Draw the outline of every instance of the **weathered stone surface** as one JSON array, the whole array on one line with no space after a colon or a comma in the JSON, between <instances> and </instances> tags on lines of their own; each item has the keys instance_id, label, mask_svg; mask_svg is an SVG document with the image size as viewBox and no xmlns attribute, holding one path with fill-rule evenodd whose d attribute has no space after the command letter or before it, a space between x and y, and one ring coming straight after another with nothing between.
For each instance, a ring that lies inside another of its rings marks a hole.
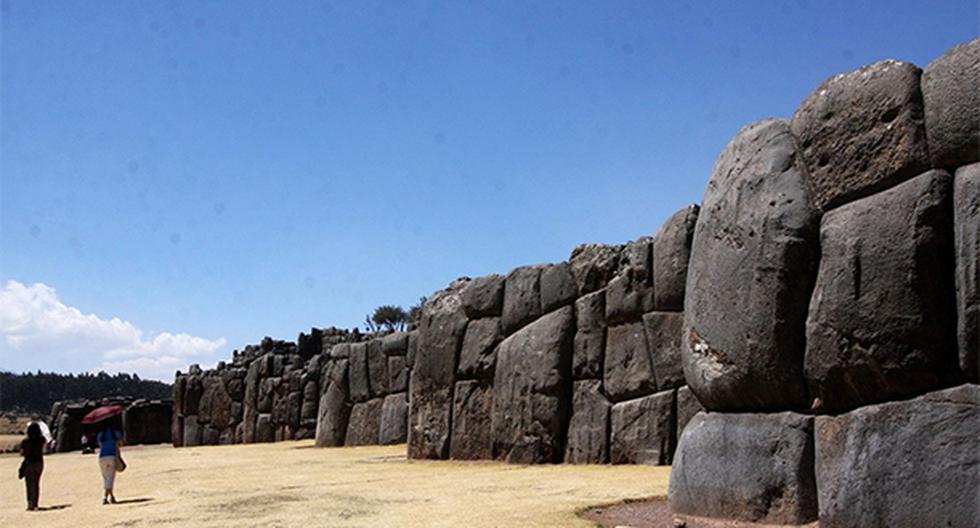
<instances>
[{"instance_id":1,"label":"weathered stone surface","mask_svg":"<svg viewBox=\"0 0 980 528\"><path fill-rule=\"evenodd\" d=\"M407 352L409 338L409 334L406 332L394 332L384 337L382 342L383 344L383 351L386 356L404 356Z\"/></svg>"},{"instance_id":2,"label":"weathered stone surface","mask_svg":"<svg viewBox=\"0 0 980 528\"><path fill-rule=\"evenodd\" d=\"M377 398L361 403L355 403L351 411L345 443L347 446L374 445L379 444L382 409L384 398Z\"/></svg>"},{"instance_id":3,"label":"weathered stone surface","mask_svg":"<svg viewBox=\"0 0 980 528\"><path fill-rule=\"evenodd\" d=\"M467 326L460 354L458 370L458 377L464 379L475 379L492 380L495 366L495 348L502 338L499 318L491 317L469 321Z\"/></svg>"},{"instance_id":4,"label":"weathered stone surface","mask_svg":"<svg viewBox=\"0 0 980 528\"><path fill-rule=\"evenodd\" d=\"M809 173L808 179L814 202L819 208L827 210L892 186L927 170L930 165L927 148L919 67L908 63L886 60L826 80L798 107L790 126L801 146L801 154Z\"/></svg>"},{"instance_id":5,"label":"weathered stone surface","mask_svg":"<svg viewBox=\"0 0 980 528\"><path fill-rule=\"evenodd\" d=\"M563 455L563 446L568 414L570 383L567 374L570 370L574 324L573 307L567 306L543 317L503 341L499 346L495 373L492 420L493 457L515 463L559 462Z\"/></svg>"},{"instance_id":6,"label":"weathered stone surface","mask_svg":"<svg viewBox=\"0 0 980 528\"><path fill-rule=\"evenodd\" d=\"M386 445L405 443L407 438L408 403L405 392L388 395L384 398L382 407L379 434L379 444Z\"/></svg>"},{"instance_id":7,"label":"weathered stone surface","mask_svg":"<svg viewBox=\"0 0 980 528\"><path fill-rule=\"evenodd\" d=\"M255 442L255 433L257 417L259 413L258 408L258 403L260 387L260 382L259 373L261 368L260 359L256 359L249 364L247 371L245 382L245 394L243 402L243 443L251 443Z\"/></svg>"},{"instance_id":8,"label":"weathered stone surface","mask_svg":"<svg viewBox=\"0 0 980 528\"><path fill-rule=\"evenodd\" d=\"M279 383L279 378L266 378L260 380L259 389L257 396L257 411L260 413L271 413L273 409L273 397L276 389Z\"/></svg>"},{"instance_id":9,"label":"weathered stone surface","mask_svg":"<svg viewBox=\"0 0 980 528\"><path fill-rule=\"evenodd\" d=\"M504 294L504 277L496 274L480 277L471 280L460 292L464 309L468 318L473 319L492 316L499 316L502 310Z\"/></svg>"},{"instance_id":10,"label":"weathered stone surface","mask_svg":"<svg viewBox=\"0 0 980 528\"><path fill-rule=\"evenodd\" d=\"M523 266L515 269L508 274L505 281L503 306L501 320L501 324L505 335L509 335L522 327L538 318L542 313L540 294L540 277L543 266Z\"/></svg>"},{"instance_id":11,"label":"weathered stone surface","mask_svg":"<svg viewBox=\"0 0 980 528\"><path fill-rule=\"evenodd\" d=\"M220 441L220 431L217 430L211 427L210 424L202 424L201 428L202 430L202 445L219 445Z\"/></svg>"},{"instance_id":12,"label":"weathered stone surface","mask_svg":"<svg viewBox=\"0 0 980 528\"><path fill-rule=\"evenodd\" d=\"M408 349L406 355L406 366L410 371L413 367L419 341L419 331L416 330L409 333Z\"/></svg>"},{"instance_id":13,"label":"weathered stone surface","mask_svg":"<svg viewBox=\"0 0 980 528\"><path fill-rule=\"evenodd\" d=\"M673 389L644 397L619 403L612 405L610 423L610 461L615 464L631 463L653 465L670 465L674 453L676 437L675 430L676 421Z\"/></svg>"},{"instance_id":14,"label":"weathered stone surface","mask_svg":"<svg viewBox=\"0 0 980 528\"><path fill-rule=\"evenodd\" d=\"M123 418L124 434L128 445L147 444L157 444L171 442L171 430L173 410L172 402L138 400L126 408Z\"/></svg>"},{"instance_id":15,"label":"weathered stone surface","mask_svg":"<svg viewBox=\"0 0 980 528\"><path fill-rule=\"evenodd\" d=\"M381 340L375 339L367 343L367 357L370 391L373 398L381 398L385 396L390 392L389 383L388 362L383 350L383 344Z\"/></svg>"},{"instance_id":16,"label":"weathered stone surface","mask_svg":"<svg viewBox=\"0 0 980 528\"><path fill-rule=\"evenodd\" d=\"M571 419L569 423L564 461L568 463L585 464L601 464L609 461L609 441L608 437L611 405L602 393L600 380L596 380L574 381Z\"/></svg>"},{"instance_id":17,"label":"weathered stone surface","mask_svg":"<svg viewBox=\"0 0 980 528\"><path fill-rule=\"evenodd\" d=\"M980 468L980 450L977 443L980 438L980 385L963 385L955 388L930 393L912 400L867 406L846 414L816 417L816 477L818 484L820 526L830 528L860 526L864 528L907 526L924 526L970 528L980 525Z\"/></svg>"},{"instance_id":18,"label":"weathered stone surface","mask_svg":"<svg viewBox=\"0 0 980 528\"><path fill-rule=\"evenodd\" d=\"M200 375L189 375L186 379L183 404L184 406L183 412L184 416L198 415L199 405L200 400L203 394L203 384Z\"/></svg>"},{"instance_id":19,"label":"weathered stone surface","mask_svg":"<svg viewBox=\"0 0 980 528\"><path fill-rule=\"evenodd\" d=\"M367 401L371 396L368 365L368 353L367 342L351 343L349 350L349 374L350 396L354 403Z\"/></svg>"},{"instance_id":20,"label":"weathered stone surface","mask_svg":"<svg viewBox=\"0 0 980 528\"><path fill-rule=\"evenodd\" d=\"M388 360L389 389L393 393L408 391L408 386L409 372L405 364L405 356L391 356Z\"/></svg>"},{"instance_id":21,"label":"weathered stone surface","mask_svg":"<svg viewBox=\"0 0 980 528\"><path fill-rule=\"evenodd\" d=\"M172 416L171 431L171 436L170 436L172 445L176 448L183 447L184 435L184 417L179 415L175 412Z\"/></svg>"},{"instance_id":22,"label":"weathered stone surface","mask_svg":"<svg viewBox=\"0 0 980 528\"><path fill-rule=\"evenodd\" d=\"M653 296L654 290L652 286L634 279L627 275L619 275L610 281L605 290L605 315L607 324L614 325L626 322L634 322L640 319L644 312L653 309Z\"/></svg>"},{"instance_id":23,"label":"weathered stone surface","mask_svg":"<svg viewBox=\"0 0 980 528\"><path fill-rule=\"evenodd\" d=\"M653 248L654 238L646 235L624 245L620 256L619 273L621 275L625 274L639 283L646 285L651 285L653 278ZM653 310L652 305L648 310Z\"/></svg>"},{"instance_id":24,"label":"weathered stone surface","mask_svg":"<svg viewBox=\"0 0 980 528\"><path fill-rule=\"evenodd\" d=\"M334 360L325 367L322 376L322 391L318 408L318 416L315 435L316 445L320 447L339 446L344 444L351 409L349 398L348 360L344 359Z\"/></svg>"},{"instance_id":25,"label":"weathered stone surface","mask_svg":"<svg viewBox=\"0 0 980 528\"><path fill-rule=\"evenodd\" d=\"M816 411L834 412L936 388L957 366L955 338L955 308L952 254L952 179L943 171L931 171L884 192L835 209L824 216L821 229L822 258L807 323L805 370Z\"/></svg>"},{"instance_id":26,"label":"weathered stone surface","mask_svg":"<svg viewBox=\"0 0 980 528\"><path fill-rule=\"evenodd\" d=\"M679 387L685 384L681 353L681 344L683 333L683 313L675 312L651 312L643 316L644 327L657 389L662 390Z\"/></svg>"},{"instance_id":27,"label":"weathered stone surface","mask_svg":"<svg viewBox=\"0 0 980 528\"><path fill-rule=\"evenodd\" d=\"M623 246L616 245L594 244L582 244L573 249L569 261L580 295L595 291L606 286L611 279L616 275Z\"/></svg>"},{"instance_id":28,"label":"weathered stone surface","mask_svg":"<svg viewBox=\"0 0 980 528\"><path fill-rule=\"evenodd\" d=\"M685 385L677 389L676 397L677 417L677 423L676 427L677 433L677 438L679 439L685 427L698 412L705 410L689 387Z\"/></svg>"},{"instance_id":29,"label":"weathered stone surface","mask_svg":"<svg viewBox=\"0 0 980 528\"><path fill-rule=\"evenodd\" d=\"M256 424L255 437L254 441L257 443L270 442L275 442L276 428L272 419L272 415L267 413L260 413L257 418Z\"/></svg>"},{"instance_id":30,"label":"weathered stone surface","mask_svg":"<svg viewBox=\"0 0 980 528\"><path fill-rule=\"evenodd\" d=\"M174 414L180 415L184 415L184 394L186 386L187 377L178 373L175 378L172 388L172 394L174 405ZM58 413L53 410L52 417L57 416Z\"/></svg>"},{"instance_id":31,"label":"weathered stone surface","mask_svg":"<svg viewBox=\"0 0 980 528\"><path fill-rule=\"evenodd\" d=\"M300 413L300 418L301 422L307 422L314 423L317 418L317 411L320 393L318 382L311 380L305 383L302 398L302 405Z\"/></svg>"},{"instance_id":32,"label":"weathered stone surface","mask_svg":"<svg viewBox=\"0 0 980 528\"><path fill-rule=\"evenodd\" d=\"M449 454L450 426L456 367L455 361L461 346L467 323L459 290L463 284L456 282L447 289L436 293L423 306L419 335L410 384L410 414L408 448L408 457L413 459L426 458L445 459Z\"/></svg>"},{"instance_id":33,"label":"weathered stone surface","mask_svg":"<svg viewBox=\"0 0 980 528\"><path fill-rule=\"evenodd\" d=\"M654 309L661 311L678 311L683 310L685 288L689 258L697 219L700 209L699 205L691 205L673 214L661 227L654 238L653 259Z\"/></svg>"},{"instance_id":34,"label":"weathered stone surface","mask_svg":"<svg viewBox=\"0 0 980 528\"><path fill-rule=\"evenodd\" d=\"M348 359L350 356L350 343L339 343L332 346L329 351L329 357L336 359Z\"/></svg>"},{"instance_id":35,"label":"weathered stone surface","mask_svg":"<svg viewBox=\"0 0 980 528\"><path fill-rule=\"evenodd\" d=\"M450 444L450 458L455 459L488 460L493 458L491 434L491 421L493 401L493 389L482 381L472 380L458 381L455 386L452 426L452 438Z\"/></svg>"},{"instance_id":36,"label":"weathered stone surface","mask_svg":"<svg viewBox=\"0 0 980 528\"><path fill-rule=\"evenodd\" d=\"M687 425L681 437L670 475L669 494L670 508L676 513L778 524L803 524L817 519L817 489L814 475L813 418L790 412L770 414L698 413Z\"/></svg>"},{"instance_id":37,"label":"weathered stone surface","mask_svg":"<svg viewBox=\"0 0 980 528\"><path fill-rule=\"evenodd\" d=\"M606 334L605 307L605 290L600 290L580 297L575 303L576 321L577 332L574 338L573 349L572 374L575 379L593 379L602 377Z\"/></svg>"},{"instance_id":38,"label":"weathered stone surface","mask_svg":"<svg viewBox=\"0 0 980 528\"><path fill-rule=\"evenodd\" d=\"M610 400L619 401L631 399L650 394L656 391L656 381L651 357L647 344L643 323L638 322L609 327L607 331L603 374L604 388Z\"/></svg>"},{"instance_id":39,"label":"weathered stone surface","mask_svg":"<svg viewBox=\"0 0 980 528\"><path fill-rule=\"evenodd\" d=\"M980 38L956 46L927 66L922 75L921 85L925 109L925 123L929 150L934 166L952 169L980 160Z\"/></svg>"},{"instance_id":40,"label":"weathered stone surface","mask_svg":"<svg viewBox=\"0 0 980 528\"><path fill-rule=\"evenodd\" d=\"M540 280L541 307L544 314L572 302L578 295L578 289L569 263L562 262L557 264L547 266L542 269Z\"/></svg>"},{"instance_id":41,"label":"weathered stone surface","mask_svg":"<svg viewBox=\"0 0 980 528\"><path fill-rule=\"evenodd\" d=\"M716 163L699 214L689 263L682 348L685 379L702 403L710 410L743 410L801 408L808 404L802 366L806 315L819 252L818 234L819 212L809 204L803 168L799 165L795 142L785 121L765 120L745 127L729 144Z\"/></svg>"},{"instance_id":42,"label":"weathered stone surface","mask_svg":"<svg viewBox=\"0 0 980 528\"><path fill-rule=\"evenodd\" d=\"M204 388L199 405L199 418L202 423L210 423L212 427L218 430L223 430L228 427L231 422L231 418L230 414L232 401L226 390L225 385L221 378L213 376L209 376L204 379L202 383Z\"/></svg>"},{"instance_id":43,"label":"weathered stone surface","mask_svg":"<svg viewBox=\"0 0 980 528\"><path fill-rule=\"evenodd\" d=\"M954 202L957 309L959 354L961 370L967 378L975 381L980 380L980 297L980 162L957 170L954 184Z\"/></svg>"}]
</instances>

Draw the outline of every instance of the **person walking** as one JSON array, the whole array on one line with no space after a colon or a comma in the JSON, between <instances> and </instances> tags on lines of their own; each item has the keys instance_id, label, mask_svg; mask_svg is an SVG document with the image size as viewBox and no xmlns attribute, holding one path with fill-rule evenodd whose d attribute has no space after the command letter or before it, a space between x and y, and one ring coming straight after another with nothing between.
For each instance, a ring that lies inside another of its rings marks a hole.
<instances>
[{"instance_id":1,"label":"person walking","mask_svg":"<svg viewBox=\"0 0 980 528\"><path fill-rule=\"evenodd\" d=\"M24 458L21 467L21 476L25 479L28 511L38 510L39 496L39 486L41 475L43 471L43 455L46 442L39 424L34 422L27 427L27 437L21 442L20 453Z\"/></svg>"},{"instance_id":2,"label":"person walking","mask_svg":"<svg viewBox=\"0 0 980 528\"><path fill-rule=\"evenodd\" d=\"M103 478L104 490L103 505L111 503L116 503L116 498L114 494L114 480L117 469L117 464L122 464L121 453L120 448L124 434L109 422L97 435L97 440L100 444L99 459L99 464Z\"/></svg>"}]
</instances>

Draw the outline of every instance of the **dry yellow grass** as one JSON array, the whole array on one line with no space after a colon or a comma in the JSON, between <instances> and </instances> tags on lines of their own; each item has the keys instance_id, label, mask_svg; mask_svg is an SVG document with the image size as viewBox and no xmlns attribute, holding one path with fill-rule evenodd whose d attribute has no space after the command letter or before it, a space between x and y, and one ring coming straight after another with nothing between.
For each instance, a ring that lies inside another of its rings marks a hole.
<instances>
[{"instance_id":1,"label":"dry yellow grass","mask_svg":"<svg viewBox=\"0 0 980 528\"><path fill-rule=\"evenodd\" d=\"M591 505L666 494L669 468L641 466L518 466L486 462L407 461L404 457L405 446L317 449L308 441L176 449L165 446L124 448L130 468L117 479L117 497L126 504L101 506L101 481L95 456L72 453L47 456L41 491L41 507L62 507L44 512L25 512L23 482L14 477L20 458L13 456L0 457L0 526L90 527L189 526L214 527L403 527L592 526L574 512Z\"/></svg>"}]
</instances>

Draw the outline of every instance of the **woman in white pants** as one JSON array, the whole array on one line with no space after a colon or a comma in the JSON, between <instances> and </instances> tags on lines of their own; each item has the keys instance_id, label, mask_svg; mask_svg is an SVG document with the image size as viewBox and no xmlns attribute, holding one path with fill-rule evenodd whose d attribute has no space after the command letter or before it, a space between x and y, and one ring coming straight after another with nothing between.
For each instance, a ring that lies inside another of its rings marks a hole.
<instances>
[{"instance_id":1,"label":"woman in white pants","mask_svg":"<svg viewBox=\"0 0 980 528\"><path fill-rule=\"evenodd\" d=\"M102 431L98 433L97 438L100 445L99 462L104 485L104 491L103 504L116 503L116 499L113 491L117 460L119 453L119 449L123 435L121 431L114 429L111 425L107 425Z\"/></svg>"}]
</instances>

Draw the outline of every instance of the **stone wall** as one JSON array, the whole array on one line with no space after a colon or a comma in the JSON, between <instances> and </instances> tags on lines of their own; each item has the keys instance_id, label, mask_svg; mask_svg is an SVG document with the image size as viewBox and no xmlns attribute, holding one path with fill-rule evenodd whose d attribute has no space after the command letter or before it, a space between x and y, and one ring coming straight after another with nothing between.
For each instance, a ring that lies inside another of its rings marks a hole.
<instances>
[{"instance_id":1,"label":"stone wall","mask_svg":"<svg viewBox=\"0 0 980 528\"><path fill-rule=\"evenodd\" d=\"M685 380L704 407L682 434L670 481L670 505L677 513L775 523L804 523L819 519L821 527L980 526L980 488L978 335L980 322L980 39L954 48L923 70L907 62L883 61L826 80L800 106L791 119L759 121L741 130L717 160L695 227L686 290L682 354Z\"/></svg>"},{"instance_id":2,"label":"stone wall","mask_svg":"<svg viewBox=\"0 0 980 528\"><path fill-rule=\"evenodd\" d=\"M93 432L90 427L81 425L82 418L91 411L102 405L121 405L127 408L119 421L124 433L124 441L129 445L167 443L171 441L171 427L173 402L165 400L134 399L129 397L113 397L100 400L76 400L55 402L52 407L51 418L52 437L56 440L55 448L56 452L67 452L81 449L81 435Z\"/></svg>"}]
</instances>

